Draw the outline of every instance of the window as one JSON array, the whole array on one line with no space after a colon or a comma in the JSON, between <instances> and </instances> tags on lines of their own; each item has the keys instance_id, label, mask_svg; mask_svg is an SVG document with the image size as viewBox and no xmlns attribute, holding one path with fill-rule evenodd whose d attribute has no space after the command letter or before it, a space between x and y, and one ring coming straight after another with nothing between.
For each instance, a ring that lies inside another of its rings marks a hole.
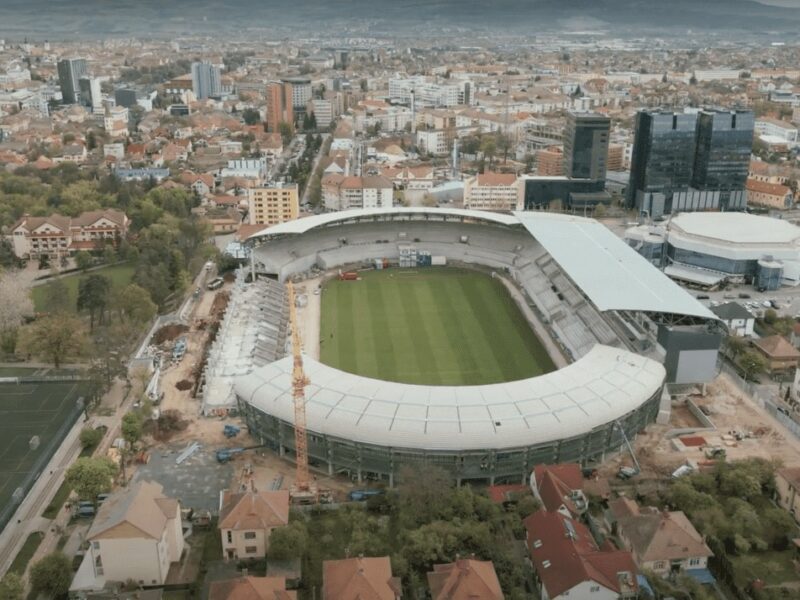
<instances>
[{"instance_id":1,"label":"window","mask_svg":"<svg viewBox=\"0 0 800 600\"><path fill-rule=\"evenodd\" d=\"M542 547L542 542L540 539L536 539L533 544L534 548L538 548Z\"/></svg>"},{"instance_id":2,"label":"window","mask_svg":"<svg viewBox=\"0 0 800 600\"><path fill-rule=\"evenodd\" d=\"M97 541L93 541L92 544L93 549L98 550L99 550L100 546L99 542Z\"/></svg>"},{"instance_id":3,"label":"window","mask_svg":"<svg viewBox=\"0 0 800 600\"><path fill-rule=\"evenodd\" d=\"M256 537L256 532L250 531L244 533L244 538L247 539L255 539Z\"/></svg>"},{"instance_id":4,"label":"window","mask_svg":"<svg viewBox=\"0 0 800 600\"><path fill-rule=\"evenodd\" d=\"M689 560L689 565L691 566L695 566L699 565L701 561L700 560L699 558L692 558L690 559Z\"/></svg>"},{"instance_id":5,"label":"window","mask_svg":"<svg viewBox=\"0 0 800 600\"><path fill-rule=\"evenodd\" d=\"M249 546L245 547L245 553L248 554L255 554L257 551L257 547L253 546Z\"/></svg>"},{"instance_id":6,"label":"window","mask_svg":"<svg viewBox=\"0 0 800 600\"><path fill-rule=\"evenodd\" d=\"M664 561L658 561L654 563L654 569L658 570L663 569L665 568L665 564Z\"/></svg>"},{"instance_id":7,"label":"window","mask_svg":"<svg viewBox=\"0 0 800 600\"><path fill-rule=\"evenodd\" d=\"M232 533L229 529L227 532L227 541L228 543L232 543Z\"/></svg>"},{"instance_id":8,"label":"window","mask_svg":"<svg viewBox=\"0 0 800 600\"><path fill-rule=\"evenodd\" d=\"M590 586L590 592L592 593L596 593L600 591L600 585Z\"/></svg>"},{"instance_id":9,"label":"window","mask_svg":"<svg viewBox=\"0 0 800 600\"><path fill-rule=\"evenodd\" d=\"M551 563L549 560L544 560L542 563L542 565L545 569L550 567Z\"/></svg>"}]
</instances>

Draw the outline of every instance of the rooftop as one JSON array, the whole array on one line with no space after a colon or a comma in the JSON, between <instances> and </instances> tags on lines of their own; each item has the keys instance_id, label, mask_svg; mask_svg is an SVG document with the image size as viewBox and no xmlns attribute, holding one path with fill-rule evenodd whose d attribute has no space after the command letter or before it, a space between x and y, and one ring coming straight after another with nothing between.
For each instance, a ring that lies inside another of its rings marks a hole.
<instances>
[{"instance_id":1,"label":"rooftop","mask_svg":"<svg viewBox=\"0 0 800 600\"><path fill-rule=\"evenodd\" d=\"M671 232L679 231L689 235L714 239L726 242L737 243L800 244L800 228L784 220L738 212L693 212L679 214L671 219L670 228Z\"/></svg>"}]
</instances>

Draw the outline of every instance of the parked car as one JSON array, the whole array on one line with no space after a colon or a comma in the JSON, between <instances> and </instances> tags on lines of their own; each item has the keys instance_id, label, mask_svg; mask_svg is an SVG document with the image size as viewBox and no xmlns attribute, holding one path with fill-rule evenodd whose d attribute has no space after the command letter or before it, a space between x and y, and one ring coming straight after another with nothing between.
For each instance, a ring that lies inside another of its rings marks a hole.
<instances>
[{"instance_id":1,"label":"parked car","mask_svg":"<svg viewBox=\"0 0 800 600\"><path fill-rule=\"evenodd\" d=\"M212 279L207 285L207 289L212 290L216 290L222 287L224 283L223 279L219 277Z\"/></svg>"}]
</instances>

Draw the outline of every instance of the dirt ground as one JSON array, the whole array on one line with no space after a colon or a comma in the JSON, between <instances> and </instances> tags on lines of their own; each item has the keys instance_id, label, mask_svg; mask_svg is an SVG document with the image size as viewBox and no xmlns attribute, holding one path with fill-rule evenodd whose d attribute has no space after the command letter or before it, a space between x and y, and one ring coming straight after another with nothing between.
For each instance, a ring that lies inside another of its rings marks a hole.
<instances>
[{"instance_id":1,"label":"dirt ground","mask_svg":"<svg viewBox=\"0 0 800 600\"><path fill-rule=\"evenodd\" d=\"M320 352L320 335L321 301L322 294L313 293L321 284L326 276L320 276L295 285L296 294L305 294L307 298L307 306L297 309L297 316L299 320L304 352L314 359L319 360Z\"/></svg>"},{"instance_id":2,"label":"dirt ground","mask_svg":"<svg viewBox=\"0 0 800 600\"><path fill-rule=\"evenodd\" d=\"M706 444L696 447L687 447L680 442L679 436L666 437L671 430L695 427L699 427L700 423L689 411L685 404L672 407L671 419L669 425L652 425L634 441L633 445L642 469L640 477L645 478L656 478L668 476L681 465L691 461L702 467L714 464L704 455L707 447L721 447L725 449L728 460L733 460L755 457L778 461L787 466L800 466L800 442L761 407L739 390L723 373L714 381L708 385L704 396L693 396L692 400L706 411L716 429L690 434L704 437ZM602 474L613 477L621 465L633 465L630 456L626 451L613 457L600 469Z\"/></svg>"}]
</instances>

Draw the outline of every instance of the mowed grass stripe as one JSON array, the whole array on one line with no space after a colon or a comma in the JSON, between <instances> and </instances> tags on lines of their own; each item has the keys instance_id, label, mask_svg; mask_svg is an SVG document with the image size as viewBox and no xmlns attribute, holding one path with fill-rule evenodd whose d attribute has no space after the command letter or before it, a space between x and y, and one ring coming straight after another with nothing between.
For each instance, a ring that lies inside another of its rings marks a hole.
<instances>
[{"instance_id":1,"label":"mowed grass stripe","mask_svg":"<svg viewBox=\"0 0 800 600\"><path fill-rule=\"evenodd\" d=\"M428 269L373 271L362 272L360 281L331 281L326 284L322 299L323 339L321 354L323 362L347 371L388 380L431 385L473 385L514 380L554 370L546 351L501 283L484 274L462 269L432 268ZM332 331L335 335L335 344L328 339Z\"/></svg>"},{"instance_id":2,"label":"mowed grass stripe","mask_svg":"<svg viewBox=\"0 0 800 600\"><path fill-rule=\"evenodd\" d=\"M494 360L488 365L481 361L486 359L478 349L483 340L473 339L465 327L465 320L458 315L466 315L469 308L463 294L455 294L451 281L443 280L433 280L430 288L436 295L439 323L446 332L451 351L461 371L460 378L457 374L449 377L448 384L476 384L482 382L486 372L495 372L500 367Z\"/></svg>"}]
</instances>

